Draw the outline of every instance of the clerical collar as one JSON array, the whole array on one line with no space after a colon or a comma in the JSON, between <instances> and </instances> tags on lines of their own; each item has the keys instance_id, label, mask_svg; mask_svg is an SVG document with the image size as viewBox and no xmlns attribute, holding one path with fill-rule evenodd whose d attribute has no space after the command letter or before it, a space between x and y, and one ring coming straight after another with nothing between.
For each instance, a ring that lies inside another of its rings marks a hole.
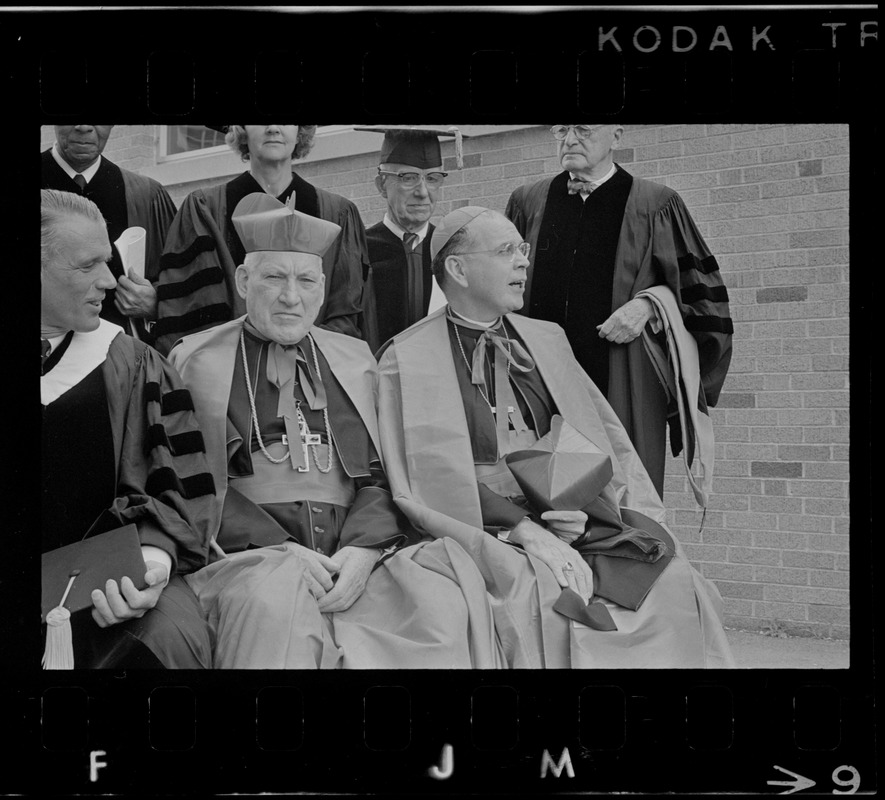
<instances>
[{"instance_id":1,"label":"clerical collar","mask_svg":"<svg viewBox=\"0 0 885 800\"><path fill-rule=\"evenodd\" d=\"M78 173L64 159L59 152L57 143L55 143L51 149L52 156L56 162L72 180L78 174L83 176L88 185L99 169L103 156L100 155L95 162L82 172Z\"/></svg>"},{"instance_id":2,"label":"clerical collar","mask_svg":"<svg viewBox=\"0 0 885 800\"><path fill-rule=\"evenodd\" d=\"M614 176L616 172L616 167L613 163L610 169L602 178L592 180L588 179L578 178L575 173L569 171L570 178L573 180L586 180L595 184L595 188L597 188Z\"/></svg>"},{"instance_id":3,"label":"clerical collar","mask_svg":"<svg viewBox=\"0 0 885 800\"><path fill-rule=\"evenodd\" d=\"M390 217L389 212L385 212L383 223L389 230L401 240L407 232ZM419 236L414 247L416 247L422 243L428 232L429 226L429 221L418 230L413 232Z\"/></svg>"},{"instance_id":4,"label":"clerical collar","mask_svg":"<svg viewBox=\"0 0 885 800\"><path fill-rule=\"evenodd\" d=\"M502 317L499 317L495 320L491 322L482 322L470 319L456 311L449 304L448 309L451 315L459 318L471 324L481 328L490 329L496 328L501 322Z\"/></svg>"}]
</instances>

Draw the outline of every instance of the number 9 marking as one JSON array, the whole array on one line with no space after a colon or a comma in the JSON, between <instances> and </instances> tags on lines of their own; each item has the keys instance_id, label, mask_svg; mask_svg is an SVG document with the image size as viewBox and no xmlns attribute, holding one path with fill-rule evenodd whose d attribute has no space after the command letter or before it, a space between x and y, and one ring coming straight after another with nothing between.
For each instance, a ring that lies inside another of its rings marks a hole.
<instances>
[{"instance_id":1,"label":"number 9 marking","mask_svg":"<svg viewBox=\"0 0 885 800\"><path fill-rule=\"evenodd\" d=\"M844 765L835 769L832 775L832 779L833 783L839 786L845 786L850 787L846 790L834 789L832 793L837 794L852 794L856 793L860 785L860 777L858 771L852 766ZM847 781L839 778L839 774L844 771L849 772L851 776Z\"/></svg>"}]
</instances>

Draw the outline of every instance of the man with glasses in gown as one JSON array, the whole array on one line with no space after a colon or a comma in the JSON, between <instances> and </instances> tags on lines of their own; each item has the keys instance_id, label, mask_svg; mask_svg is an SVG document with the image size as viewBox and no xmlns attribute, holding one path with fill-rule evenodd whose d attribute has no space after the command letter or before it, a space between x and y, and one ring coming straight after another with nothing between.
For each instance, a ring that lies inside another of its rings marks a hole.
<instances>
[{"instance_id":1,"label":"man with glasses in gown","mask_svg":"<svg viewBox=\"0 0 885 800\"><path fill-rule=\"evenodd\" d=\"M371 271L364 291L363 310L363 334L374 353L386 341L426 315L434 295L429 247L434 227L430 222L448 173L444 171L439 137L456 137L456 152L460 152L461 133L457 129L422 126L363 126L355 129L384 134L375 186L388 203L384 219L366 230ZM456 158L459 169L462 161Z\"/></svg>"},{"instance_id":2,"label":"man with glasses in gown","mask_svg":"<svg viewBox=\"0 0 885 800\"><path fill-rule=\"evenodd\" d=\"M558 323L564 329L578 361L618 414L661 496L663 492L667 420L669 415L674 455L683 437L672 425L679 417L668 413L668 398L639 336L648 323L658 329L649 299L635 296L647 288L664 285L672 291L685 329L697 343L701 382L707 406L715 406L731 360L732 322L729 315L728 296L717 264L680 196L668 187L632 175L613 161L613 154L621 145L623 126L611 125L558 125L551 127L563 172L514 190L505 213L533 248L522 314Z\"/></svg>"}]
</instances>

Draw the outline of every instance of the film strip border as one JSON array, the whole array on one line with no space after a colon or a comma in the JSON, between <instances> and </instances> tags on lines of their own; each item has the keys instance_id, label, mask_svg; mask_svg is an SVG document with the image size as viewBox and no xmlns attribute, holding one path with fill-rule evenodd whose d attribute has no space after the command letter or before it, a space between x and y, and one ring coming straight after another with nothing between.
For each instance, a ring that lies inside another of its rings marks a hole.
<instances>
[{"instance_id":1,"label":"film strip border","mask_svg":"<svg viewBox=\"0 0 885 800\"><path fill-rule=\"evenodd\" d=\"M491 123L568 113L608 117L688 121L688 117L735 122L734 114L752 114L755 120L799 118L825 123L854 112L872 116L867 76L878 70L878 22L875 6L699 9L688 14L640 6L630 9L551 9L544 13L346 11L335 14L289 12L148 10L58 13L49 27L41 15L23 15L9 30L8 73L28 86L39 80L39 112L50 120L82 113L107 113L110 97L118 119L229 115L234 101L238 111L260 115L327 113L380 120L441 116ZM66 32L73 26L106 25L110 20L120 25L119 37L110 37L99 51L71 47Z\"/></svg>"},{"instance_id":2,"label":"film strip border","mask_svg":"<svg viewBox=\"0 0 885 800\"><path fill-rule=\"evenodd\" d=\"M616 675L600 681L560 673L527 683L525 674L471 676L468 682L446 671L419 677L410 672L371 679L238 673L235 681L206 677L195 686L172 674L156 682L120 674L93 688L75 682L18 695L6 708L16 736L6 747L5 789L31 786L36 772L43 787L69 792L119 792L133 786L151 786L152 776L174 776L175 789L214 792L373 792L392 787L425 791L474 791L485 785L528 793L559 791L626 792L713 792L784 793L793 786L831 793L865 793L875 786L873 707L869 697L827 677L756 677L736 682L727 675L706 677L702 682L665 673Z\"/></svg>"}]
</instances>

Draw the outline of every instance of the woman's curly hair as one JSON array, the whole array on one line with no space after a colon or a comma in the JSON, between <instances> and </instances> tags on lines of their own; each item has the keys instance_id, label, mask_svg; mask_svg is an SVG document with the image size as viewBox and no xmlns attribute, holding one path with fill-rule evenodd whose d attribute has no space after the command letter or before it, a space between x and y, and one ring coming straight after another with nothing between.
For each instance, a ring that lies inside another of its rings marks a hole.
<instances>
[{"instance_id":1,"label":"woman's curly hair","mask_svg":"<svg viewBox=\"0 0 885 800\"><path fill-rule=\"evenodd\" d=\"M225 141L231 148L244 161L250 160L250 155L245 126L231 125L225 136ZM299 125L296 142L292 158L296 160L306 157L312 149L317 125L303 126Z\"/></svg>"}]
</instances>

